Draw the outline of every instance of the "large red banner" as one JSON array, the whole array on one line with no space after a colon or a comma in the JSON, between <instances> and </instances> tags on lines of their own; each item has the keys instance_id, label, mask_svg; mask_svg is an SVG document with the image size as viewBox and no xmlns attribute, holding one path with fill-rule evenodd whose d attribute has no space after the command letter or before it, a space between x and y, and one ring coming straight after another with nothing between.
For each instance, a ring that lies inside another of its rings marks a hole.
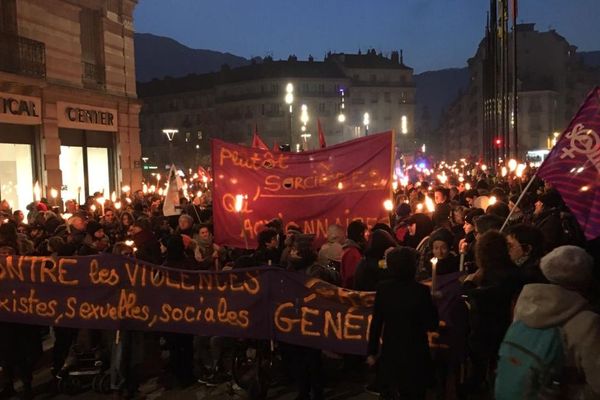
<instances>
[{"instance_id":1,"label":"large red banner","mask_svg":"<svg viewBox=\"0 0 600 400\"><path fill-rule=\"evenodd\" d=\"M319 150L299 153L284 152L278 153L224 142L214 138L212 142L212 160L214 175L213 210L215 237L216 243L243 248L256 248L256 236L267 222L274 218L281 218L285 226L296 224L306 233L315 234L317 243L321 243L325 237L328 225L339 224L345 228L352 220L361 219L369 226L388 216L382 205L390 196L393 150L393 132L386 132L368 136Z\"/></svg>"}]
</instances>

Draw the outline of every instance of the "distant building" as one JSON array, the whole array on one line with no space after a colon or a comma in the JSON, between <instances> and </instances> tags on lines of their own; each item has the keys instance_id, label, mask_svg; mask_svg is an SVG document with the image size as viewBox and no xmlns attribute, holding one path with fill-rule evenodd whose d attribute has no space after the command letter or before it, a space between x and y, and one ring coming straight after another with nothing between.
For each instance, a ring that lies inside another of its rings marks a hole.
<instances>
[{"instance_id":1,"label":"distant building","mask_svg":"<svg viewBox=\"0 0 600 400\"><path fill-rule=\"evenodd\" d=\"M576 47L568 43L566 39L553 30L542 32L536 31L533 24L518 24L517 28L518 92L518 112L517 116L519 153L522 158L527 151L549 148L555 133L564 130L584 99L589 90L600 83L600 69L585 66L576 53ZM444 114L439 129L439 134L443 139L443 156L450 160L471 156L480 157L483 152L483 97L484 61L486 49L484 39L480 44L476 54L468 62L471 79L468 89L456 99ZM512 43L512 37L507 42Z\"/></svg>"},{"instance_id":2,"label":"distant building","mask_svg":"<svg viewBox=\"0 0 600 400\"><path fill-rule=\"evenodd\" d=\"M401 53L393 52L389 58L370 50L365 54L328 54L324 61L316 61L311 57L306 61L300 61L293 55L286 61L275 61L268 58L259 63L233 69L224 66L219 72L173 79L169 78L138 84L138 93L144 104L140 116L141 138L144 157L148 157L148 167L163 169L171 157L187 168L208 163L209 138L221 138L228 141L249 144L255 127L268 146L290 144L292 149L314 149L318 147L317 122L319 118L326 135L327 144L331 145L365 135L364 114L369 113L368 133L396 129L399 144L405 148L414 145L414 96L413 69L404 65ZM169 141L162 129L178 129L172 141L172 150L176 157L167 150ZM292 114L285 100L287 83L293 84ZM301 107L304 103L307 107L308 119L306 130L302 132Z\"/></svg>"},{"instance_id":3,"label":"distant building","mask_svg":"<svg viewBox=\"0 0 600 400\"><path fill-rule=\"evenodd\" d=\"M1 0L0 8L0 198L8 200L13 207L23 209L32 199L32 185L39 180L43 196L49 197L52 187L64 198L78 198L84 202L85 196L101 190L107 195L125 185L140 187L141 175L138 117L140 106L136 96L132 14L138 0Z\"/></svg>"}]
</instances>

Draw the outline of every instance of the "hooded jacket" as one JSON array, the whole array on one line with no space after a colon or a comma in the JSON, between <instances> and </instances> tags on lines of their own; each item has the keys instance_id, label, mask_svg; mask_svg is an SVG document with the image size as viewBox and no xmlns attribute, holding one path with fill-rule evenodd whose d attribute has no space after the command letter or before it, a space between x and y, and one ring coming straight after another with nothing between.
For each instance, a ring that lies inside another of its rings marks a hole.
<instances>
[{"instance_id":1,"label":"hooded jacket","mask_svg":"<svg viewBox=\"0 0 600 400\"><path fill-rule=\"evenodd\" d=\"M558 326L562 327L565 349L567 358L566 366L575 368L579 374L585 378L585 383L567 383L568 399L591 399L600 398L600 315L588 310L589 304L587 300L578 293L553 284L529 284L524 287L515 306L515 320L521 321L531 328L541 329Z\"/></svg>"}]
</instances>

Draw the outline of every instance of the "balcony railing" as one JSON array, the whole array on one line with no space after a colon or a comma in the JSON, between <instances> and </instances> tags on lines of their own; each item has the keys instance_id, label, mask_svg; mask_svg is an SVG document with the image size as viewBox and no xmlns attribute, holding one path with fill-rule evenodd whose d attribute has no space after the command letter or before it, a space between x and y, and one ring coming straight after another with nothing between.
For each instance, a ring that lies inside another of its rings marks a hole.
<instances>
[{"instance_id":1,"label":"balcony railing","mask_svg":"<svg viewBox=\"0 0 600 400\"><path fill-rule=\"evenodd\" d=\"M0 32L0 70L6 72L31 76L39 78L43 78L46 76L45 47L44 43L40 42L10 33Z\"/></svg>"},{"instance_id":2,"label":"balcony railing","mask_svg":"<svg viewBox=\"0 0 600 400\"><path fill-rule=\"evenodd\" d=\"M83 82L85 86L90 86L95 88L100 87L104 88L105 82L105 71L103 66L96 64L83 61L82 64L82 76Z\"/></svg>"}]
</instances>

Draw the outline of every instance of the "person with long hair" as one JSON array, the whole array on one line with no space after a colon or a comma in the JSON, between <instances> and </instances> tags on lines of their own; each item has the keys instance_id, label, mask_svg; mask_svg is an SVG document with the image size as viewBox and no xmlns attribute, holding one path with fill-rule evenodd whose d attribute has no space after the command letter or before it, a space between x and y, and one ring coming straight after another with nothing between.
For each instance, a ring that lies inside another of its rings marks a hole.
<instances>
[{"instance_id":1,"label":"person with long hair","mask_svg":"<svg viewBox=\"0 0 600 400\"><path fill-rule=\"evenodd\" d=\"M499 346L512 320L512 305L520 290L520 286L516 267L509 255L508 245L504 236L496 230L490 230L477 237L475 252L476 263L479 269L466 278L463 287L470 306L470 334L468 340L469 355L473 366L473 370L469 382L469 389L473 391L486 390L486 378L488 373L493 370L496 363Z\"/></svg>"}]
</instances>

